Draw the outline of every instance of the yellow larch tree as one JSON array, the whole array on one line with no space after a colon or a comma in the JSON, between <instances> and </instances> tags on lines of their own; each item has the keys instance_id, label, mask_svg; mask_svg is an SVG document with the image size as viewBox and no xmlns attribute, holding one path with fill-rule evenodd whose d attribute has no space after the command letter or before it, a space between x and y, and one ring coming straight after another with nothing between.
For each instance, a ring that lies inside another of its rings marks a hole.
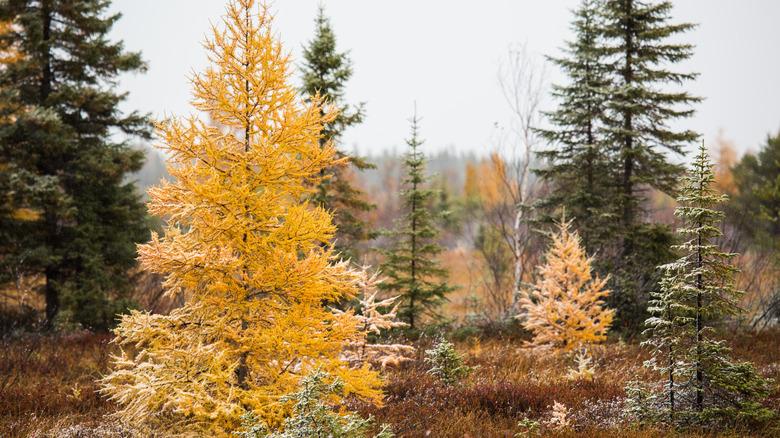
<instances>
[{"instance_id":1,"label":"yellow larch tree","mask_svg":"<svg viewBox=\"0 0 780 438\"><path fill-rule=\"evenodd\" d=\"M330 312L327 303L356 296L362 275L335 259L330 243L335 231L330 213L304 202L322 170L337 163L333 145L320 146L321 128L335 117L335 111L317 98L306 104L290 83L289 58L271 30L272 18L266 6L251 0L230 0L222 27L213 26L211 39L205 43L211 66L193 78L194 106L199 116L164 121L157 126L174 180L150 190L150 212L165 218L168 224L163 236L154 235L149 244L139 245L139 259L146 270L166 275L164 286L169 294L185 294L187 304L165 316L134 312L123 317L115 332L123 352L115 358L115 370L103 379L103 392L120 405L119 418L129 423L182 434L202 436L228 436L240 426L242 414L250 412L271 428L279 426L292 405L279 399L296 390L300 378L316 370L343 381L345 393L380 403L380 378L367 365L355 368L339 357L346 345L365 337L354 314Z\"/></svg>"},{"instance_id":2,"label":"yellow larch tree","mask_svg":"<svg viewBox=\"0 0 780 438\"><path fill-rule=\"evenodd\" d=\"M603 300L610 293L605 287L608 279L601 279L591 273L591 259L587 257L576 231L571 230L571 222L562 218L558 225L557 233L552 236L552 244L545 256L545 264L540 268L538 279L532 289L526 292L519 302L522 312L518 317L523 321L523 326L534 334L532 345L572 351L587 344L603 341L613 320L614 310L605 308Z\"/></svg>"},{"instance_id":3,"label":"yellow larch tree","mask_svg":"<svg viewBox=\"0 0 780 438\"><path fill-rule=\"evenodd\" d=\"M714 171L715 176L714 183L716 189L721 193L730 196L734 196L737 190L733 170L739 159L735 143L724 137L723 132L719 132L715 141L714 154L717 158Z\"/></svg>"}]
</instances>

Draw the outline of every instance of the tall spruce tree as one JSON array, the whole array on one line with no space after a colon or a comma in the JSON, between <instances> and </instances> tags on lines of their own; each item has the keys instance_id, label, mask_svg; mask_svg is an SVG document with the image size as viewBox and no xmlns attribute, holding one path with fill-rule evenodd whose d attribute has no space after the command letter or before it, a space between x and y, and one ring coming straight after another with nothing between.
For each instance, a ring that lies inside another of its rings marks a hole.
<instances>
[{"instance_id":1,"label":"tall spruce tree","mask_svg":"<svg viewBox=\"0 0 780 438\"><path fill-rule=\"evenodd\" d=\"M614 193L603 126L604 108L610 83L605 59L600 45L602 21L599 11L601 0L583 0L576 11L572 27L575 36L574 40L566 43L565 57L549 59L566 74L568 81L565 85L554 85L552 94L559 102L557 109L545 114L553 127L537 131L555 147L542 151L537 154L546 162L546 167L535 171L544 179L551 183L551 189L547 197L540 202L548 222L560 216L563 209L573 220L580 234L584 246L589 253L597 252L609 238L614 218Z\"/></svg>"},{"instance_id":2,"label":"tall spruce tree","mask_svg":"<svg viewBox=\"0 0 780 438\"><path fill-rule=\"evenodd\" d=\"M416 112L411 121L411 137L407 141L409 149L404 161L406 173L402 192L404 215L398 222L394 231L386 233L394 243L389 249L381 251L386 258L380 269L387 280L377 285L380 289L400 296L399 318L408 324L410 329L417 329L423 316L436 316L438 306L446 300L446 294L454 289L447 282L448 272L440 266L437 257L443 250L436 241L438 233L432 207L436 192L425 188L427 181L425 173L426 158L419 149L423 142L418 136L419 122Z\"/></svg>"},{"instance_id":3,"label":"tall spruce tree","mask_svg":"<svg viewBox=\"0 0 780 438\"><path fill-rule=\"evenodd\" d=\"M0 20L11 23L10 29L0 35L0 51L16 50L19 55L4 60L0 74L0 89L4 114L0 122L0 159L41 187L32 207L41 214L38 220L14 222L12 231L6 231L2 263L18 265L27 274L42 274L45 280L46 319L50 324L62 308L68 310L76 321L95 328L102 328L112 323L117 308L111 299L131 287L127 271L135 264L135 243L146 239L145 211L132 184L126 181L127 174L140 168L143 157L115 135L149 137L150 127L146 117L136 113L124 114L118 110L126 95L116 91L117 77L123 73L144 71L145 66L138 53L125 52L121 42L111 42L107 36L121 15L108 13L110 2L106 0L8 0L0 3Z\"/></svg>"},{"instance_id":4,"label":"tall spruce tree","mask_svg":"<svg viewBox=\"0 0 780 438\"><path fill-rule=\"evenodd\" d=\"M335 35L321 5L316 20L315 36L304 49L303 56L305 61L301 69L303 74L303 93L310 98L319 94L339 111L335 119L325 125L320 142L323 147L330 142L338 143L345 130L362 122L364 115L363 104L352 106L344 103L344 89L346 82L352 77L352 65L347 53L337 52ZM336 236L336 249L343 255L349 258L357 258L356 244L368 237L367 224L360 218L360 214L373 208L372 204L366 201L363 192L350 181L349 169L341 163L322 170L323 177L314 196L314 201L326 209L334 213L334 220L338 229ZM358 171L375 167L358 156L346 153L337 146L338 156Z\"/></svg>"},{"instance_id":5,"label":"tall spruce tree","mask_svg":"<svg viewBox=\"0 0 780 438\"><path fill-rule=\"evenodd\" d=\"M691 130L675 130L668 125L673 121L690 117L694 112L691 105L701 100L686 92L667 89L670 85L680 85L695 78L698 74L673 72L669 67L691 57L694 48L689 44L677 43L673 39L694 28L693 24L671 24L672 3L667 1L604 0L602 8L603 22L601 29L603 41L601 52L608 61L612 75L606 103L605 138L610 147L610 166L619 214L619 226L615 233L619 250L612 254L610 270L614 273L612 303L618 310L618 317L623 327L636 327L645 318L644 310L648 292L657 287L657 278L650 267L667 261L664 249L672 237L668 227L644 223L643 208L646 192L652 188L673 195L676 182L684 171L684 167L671 161L669 154L682 155L685 147L699 136Z\"/></svg>"},{"instance_id":6,"label":"tall spruce tree","mask_svg":"<svg viewBox=\"0 0 780 438\"><path fill-rule=\"evenodd\" d=\"M667 380L663 398L667 403L670 422L705 423L716 421L753 421L767 418L771 413L761 405L761 400L769 394L769 384L756 371L750 363L734 361L730 356L730 350L724 341L717 338L716 328L725 318L741 313L738 303L743 292L736 289L734 278L738 270L730 263L736 254L723 252L715 242L722 235L719 225L724 213L715 208L727 198L715 191L713 166L703 144L684 182L675 213L682 223L678 231L683 243L672 247L682 255L674 262L661 266L663 273L660 291L654 293L649 310L653 316L647 320L649 340L645 343L653 347L654 358L649 364L662 372Z\"/></svg>"},{"instance_id":7,"label":"tall spruce tree","mask_svg":"<svg viewBox=\"0 0 780 438\"><path fill-rule=\"evenodd\" d=\"M685 92L662 91L661 87L670 84L680 84L696 78L697 74L673 72L667 69L668 65L680 62L692 57L693 45L674 43L671 38L695 28L693 24L670 24L672 2L646 2L635 0L605 0L603 7L604 22L602 31L605 42L601 52L612 59L611 70L614 76L607 105L608 109L606 121L608 138L613 147L620 190L619 201L623 226L628 231L624 237L626 252L631 252L634 237L629 230L638 224L643 198L643 192L647 186L669 193L674 193L676 182L685 171L681 165L671 163L665 152L683 155L685 146L698 139L698 134L689 130L674 130L668 126L671 121L692 116L694 112L690 105L702 100Z\"/></svg>"}]
</instances>

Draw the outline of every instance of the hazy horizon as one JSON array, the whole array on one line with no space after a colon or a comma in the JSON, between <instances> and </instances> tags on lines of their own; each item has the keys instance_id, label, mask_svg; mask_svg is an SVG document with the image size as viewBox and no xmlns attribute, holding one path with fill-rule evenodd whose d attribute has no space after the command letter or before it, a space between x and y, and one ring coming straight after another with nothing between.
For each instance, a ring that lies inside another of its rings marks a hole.
<instances>
[{"instance_id":1,"label":"hazy horizon","mask_svg":"<svg viewBox=\"0 0 780 438\"><path fill-rule=\"evenodd\" d=\"M366 102L367 117L364 123L347 131L343 146L373 155L400 147L408 134L408 121L415 100L423 120L422 133L429 151L447 150L481 152L491 149L496 124L504 124L509 115L497 81L498 66L510 46L525 43L534 56L557 55L566 40L571 38L569 27L577 1L540 2L499 0L484 1L477 7L463 1L397 1L390 3L343 0L323 2L336 34L338 49L350 52L355 74L347 86L347 99L349 103ZM710 145L720 131L742 151L758 149L768 135L780 129L780 87L776 84L780 61L774 54L780 38L780 28L772 22L780 15L780 2L715 0L706 3L686 0L674 2L674 22L697 22L699 26L683 38L697 47L693 58L675 69L700 73L700 77L685 88L706 100L696 106L697 114L683 125L701 133ZM111 9L123 13L111 37L124 39L127 49L141 51L150 68L146 74L123 77L120 86L131 94L124 108L151 112L155 117L188 115L191 111L189 75L206 67L206 55L201 45L209 31L210 23L219 23L226 2L220 0L115 0ZM277 1L271 4L276 14L275 29L298 67L302 46L312 37L318 0L300 0L293 3ZM563 78L554 66L548 66L549 82L559 82ZM552 108L548 98L545 108Z\"/></svg>"}]
</instances>

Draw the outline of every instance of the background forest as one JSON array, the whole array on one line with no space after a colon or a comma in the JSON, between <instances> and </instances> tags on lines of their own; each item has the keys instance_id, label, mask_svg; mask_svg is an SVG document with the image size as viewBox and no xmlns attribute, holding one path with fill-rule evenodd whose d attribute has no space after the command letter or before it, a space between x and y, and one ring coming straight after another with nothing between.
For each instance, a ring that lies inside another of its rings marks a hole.
<instances>
[{"instance_id":1,"label":"background forest","mask_svg":"<svg viewBox=\"0 0 780 438\"><path fill-rule=\"evenodd\" d=\"M780 427L780 134L768 126L764 143L737 147L724 133L710 145L685 125L705 97L688 92L699 73L683 70L696 48L685 41L697 24L678 22L671 1L582 0L570 14L572 35L557 56L540 57L521 44L508 51L496 75L511 121L477 152L433 148L425 142L426 108L409 101L408 134L398 150L363 154L345 144L344 135L370 116L371 102L351 102L346 98L354 68L348 48L340 45L326 9L321 6L300 59L293 59L274 23L274 10L286 6L250 0L226 0L225 14L204 30L206 69L191 74L192 116L160 119L124 109L129 96L118 89L120 75L147 72L142 53L130 52L110 32L122 15L111 13L109 0L6 0L0 6L0 436L242 436L247 437L542 436L778 436ZM552 68L564 79L551 84Z\"/></svg>"}]
</instances>

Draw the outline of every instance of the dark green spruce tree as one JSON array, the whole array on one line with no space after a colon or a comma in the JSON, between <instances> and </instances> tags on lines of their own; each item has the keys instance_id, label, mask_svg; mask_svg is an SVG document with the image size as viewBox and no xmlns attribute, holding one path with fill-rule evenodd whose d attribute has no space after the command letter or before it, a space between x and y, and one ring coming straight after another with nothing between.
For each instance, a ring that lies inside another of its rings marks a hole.
<instances>
[{"instance_id":1,"label":"dark green spruce tree","mask_svg":"<svg viewBox=\"0 0 780 438\"><path fill-rule=\"evenodd\" d=\"M671 122L689 117L694 113L691 105L701 100L685 92L671 89L694 79L697 74L672 71L674 65L691 57L693 50L692 45L676 42L682 34L694 28L693 24L675 24L671 22L672 3L668 1L604 0L602 8L602 53L610 65L611 81L606 102L605 139L610 148L610 171L617 196L610 200L617 203L620 225L614 234L618 240L619 251L611 255L611 264L608 268L613 274L611 305L618 309L618 325L628 329L637 328L646 317L645 310L649 291L656 289L658 278L652 267L669 261L668 246L672 237L669 227L647 223L645 217L646 193L655 189L673 196L676 182L685 171L682 166L671 161L671 156L684 154L686 146L698 138L698 134L689 130L677 130L670 127Z\"/></svg>"},{"instance_id":2,"label":"dark green spruce tree","mask_svg":"<svg viewBox=\"0 0 780 438\"><path fill-rule=\"evenodd\" d=\"M726 318L738 315L741 311L738 304L743 292L736 289L734 278L738 271L730 262L737 254L723 252L716 243L722 235L720 224L724 214L717 207L727 199L713 188L713 166L706 150L702 144L688 174L683 180L683 186L675 213L681 223L678 233L682 243L671 248L682 257L661 267L663 274L659 291L652 294L649 309L651 316L647 321L649 340L645 343L653 348L653 360L648 363L662 373L666 381L661 398L667 408L665 417L674 424L748 423L766 420L772 415L761 403L770 393L770 384L757 373L752 364L733 360L726 342L718 337L716 329Z\"/></svg>"},{"instance_id":3,"label":"dark green spruce tree","mask_svg":"<svg viewBox=\"0 0 780 438\"><path fill-rule=\"evenodd\" d=\"M757 153L746 153L733 168L733 174L736 191L725 210L727 226L735 230L739 240L744 246L742 251L750 251L760 257L768 257L774 271L780 273L780 133L768 137ZM780 290L777 290L773 298L753 321L754 328L765 321L780 317Z\"/></svg>"},{"instance_id":4,"label":"dark green spruce tree","mask_svg":"<svg viewBox=\"0 0 780 438\"><path fill-rule=\"evenodd\" d=\"M135 264L135 243L147 239L146 213L133 184L126 181L127 174L140 168L144 155L133 150L120 137L150 138L150 125L146 117L137 113L123 114L118 108L127 96L116 90L118 75L128 72L143 72L145 66L139 54L125 51L121 42L110 41L109 32L121 15L108 13L109 0L7 0L0 3L0 21L14 24L0 38L0 51L18 53L3 63L0 73L0 92L3 114L0 120L0 160L28 179L31 187L40 187L30 199L37 218L4 224L1 264L17 266L17 273L42 276L46 307L46 319L49 326L63 310L76 322L95 329L105 328L113 323L115 313L126 306L120 298L131 288L128 272Z\"/></svg>"},{"instance_id":5,"label":"dark green spruce tree","mask_svg":"<svg viewBox=\"0 0 780 438\"><path fill-rule=\"evenodd\" d=\"M363 105L353 106L344 103L344 86L352 75L351 61L346 53L337 52L335 35L322 7L320 7L316 21L315 36L304 49L303 56L305 61L302 67L303 79L303 91L306 96L314 96L318 94L338 109L339 113L334 121L325 125L320 143L335 142L339 157L346 159L351 167L358 170L370 169L374 166L358 156L347 154L338 147L339 140L346 129L362 122L364 114ZM334 213L334 221L337 227L336 240L336 249L343 255L354 260L358 255L356 244L368 238L367 224L360 218L361 213L369 211L374 207L365 198L364 193L354 186L349 176L349 168L342 166L333 166L323 171L323 180L318 186L314 198L315 202Z\"/></svg>"},{"instance_id":6,"label":"dark green spruce tree","mask_svg":"<svg viewBox=\"0 0 780 438\"><path fill-rule=\"evenodd\" d=\"M395 230L386 233L392 243L391 247L382 251L385 260L380 269L386 280L378 285L381 290L400 296L399 318L409 324L410 330L418 329L424 317L438 317L437 309L446 299L446 295L454 289L447 282L448 272L440 266L437 258L443 249L437 244L438 231L436 227L437 219L432 211L432 205L436 195L435 191L426 188L427 180L425 173L426 158L419 149L422 144L418 132L419 119L416 114L411 121L411 137L407 142L409 149L404 161L406 174L402 192L404 216L398 221Z\"/></svg>"},{"instance_id":7,"label":"dark green spruce tree","mask_svg":"<svg viewBox=\"0 0 780 438\"><path fill-rule=\"evenodd\" d=\"M741 233L744 233L753 247L774 252L777 258L777 262L780 263L780 133L774 136L769 136L757 154L747 153L733 169L734 177L737 193L727 211L732 223L736 225Z\"/></svg>"},{"instance_id":8,"label":"dark green spruce tree","mask_svg":"<svg viewBox=\"0 0 780 438\"><path fill-rule=\"evenodd\" d=\"M564 58L549 58L567 77L566 85L554 85L552 94L558 102L557 109L545 114L553 127L537 131L554 147L537 153L546 166L536 170L537 174L550 183L550 193L538 204L544 212L545 221L550 223L561 216L564 209L567 216L572 217L588 253L600 253L603 245L609 241L615 220L613 180L610 176L609 157L603 126L605 103L610 82L606 63L600 45L601 19L599 12L600 0L583 0L576 11L572 27L575 37L573 41L566 43Z\"/></svg>"}]
</instances>

